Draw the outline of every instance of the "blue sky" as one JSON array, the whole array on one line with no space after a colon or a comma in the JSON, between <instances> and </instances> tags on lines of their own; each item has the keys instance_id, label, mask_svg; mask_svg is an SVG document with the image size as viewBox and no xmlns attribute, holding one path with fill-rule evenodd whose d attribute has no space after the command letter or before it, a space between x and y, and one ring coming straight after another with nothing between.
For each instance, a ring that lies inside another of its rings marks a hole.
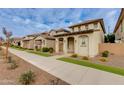
<instances>
[{"instance_id":1,"label":"blue sky","mask_svg":"<svg viewBox=\"0 0 124 93\"><path fill-rule=\"evenodd\" d=\"M7 8L5 9L0 9L0 37L2 34L2 27L6 27L8 30L13 32L13 36L23 36L29 34L40 32L47 31L51 29L58 28L66 27L72 24L81 22L86 20L99 18L103 18L105 25L107 31L108 29L108 25L110 28L110 32L114 31L113 30L119 15L121 9L117 8L62 8L64 9L60 8L25 8L11 9Z\"/></svg>"}]
</instances>

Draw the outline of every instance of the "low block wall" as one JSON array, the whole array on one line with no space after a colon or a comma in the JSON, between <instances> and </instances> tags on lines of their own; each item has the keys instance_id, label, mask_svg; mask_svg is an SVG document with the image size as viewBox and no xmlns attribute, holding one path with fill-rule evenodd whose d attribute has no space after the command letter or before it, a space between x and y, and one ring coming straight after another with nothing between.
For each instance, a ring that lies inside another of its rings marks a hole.
<instances>
[{"instance_id":1,"label":"low block wall","mask_svg":"<svg viewBox=\"0 0 124 93\"><path fill-rule=\"evenodd\" d=\"M123 55L124 57L124 44L116 43L102 43L104 44L99 44L99 52L101 53L106 50L107 50L111 53L115 54L116 55Z\"/></svg>"}]
</instances>

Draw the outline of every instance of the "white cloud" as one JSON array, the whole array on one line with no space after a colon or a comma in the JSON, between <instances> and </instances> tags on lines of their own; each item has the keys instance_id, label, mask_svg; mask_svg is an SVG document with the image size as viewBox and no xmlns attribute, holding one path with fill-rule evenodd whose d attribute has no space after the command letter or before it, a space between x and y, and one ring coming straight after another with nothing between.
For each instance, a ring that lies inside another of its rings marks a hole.
<instances>
[{"instance_id":1,"label":"white cloud","mask_svg":"<svg viewBox=\"0 0 124 93\"><path fill-rule=\"evenodd\" d=\"M117 12L117 10L113 10L107 13L107 17L110 18L114 17Z\"/></svg>"},{"instance_id":2,"label":"white cloud","mask_svg":"<svg viewBox=\"0 0 124 93\"><path fill-rule=\"evenodd\" d=\"M41 31L48 30L53 28L66 27L69 25L80 22L85 20L97 18L104 18L105 24L107 29L108 25L113 29L114 27L115 22L116 23L117 18L119 14L119 9L99 9L101 8L93 9L82 9L84 8L78 9L58 9L60 8L55 9L51 9L47 8L48 9L0 9L0 27L5 26L7 27L13 31L14 35L24 35L29 33Z\"/></svg>"}]
</instances>

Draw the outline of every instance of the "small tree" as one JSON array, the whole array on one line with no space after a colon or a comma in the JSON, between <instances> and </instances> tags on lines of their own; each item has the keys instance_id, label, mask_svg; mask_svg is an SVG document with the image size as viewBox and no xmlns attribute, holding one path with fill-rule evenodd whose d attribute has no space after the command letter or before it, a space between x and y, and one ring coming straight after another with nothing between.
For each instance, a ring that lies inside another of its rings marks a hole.
<instances>
[{"instance_id":1,"label":"small tree","mask_svg":"<svg viewBox=\"0 0 124 93\"><path fill-rule=\"evenodd\" d=\"M0 39L0 47L2 44L3 38L1 36Z\"/></svg>"},{"instance_id":2,"label":"small tree","mask_svg":"<svg viewBox=\"0 0 124 93\"><path fill-rule=\"evenodd\" d=\"M110 34L108 37L109 39L110 44L111 43L115 43L115 35L114 34Z\"/></svg>"},{"instance_id":3,"label":"small tree","mask_svg":"<svg viewBox=\"0 0 124 93\"><path fill-rule=\"evenodd\" d=\"M8 55L8 50L10 43L10 37L12 36L12 32L7 31L5 27L3 27L3 34L5 35L6 39L6 43L5 56L6 61L7 61Z\"/></svg>"},{"instance_id":4,"label":"small tree","mask_svg":"<svg viewBox=\"0 0 124 93\"><path fill-rule=\"evenodd\" d=\"M108 34L104 36L104 39L105 43L115 43L115 35L113 34Z\"/></svg>"}]
</instances>

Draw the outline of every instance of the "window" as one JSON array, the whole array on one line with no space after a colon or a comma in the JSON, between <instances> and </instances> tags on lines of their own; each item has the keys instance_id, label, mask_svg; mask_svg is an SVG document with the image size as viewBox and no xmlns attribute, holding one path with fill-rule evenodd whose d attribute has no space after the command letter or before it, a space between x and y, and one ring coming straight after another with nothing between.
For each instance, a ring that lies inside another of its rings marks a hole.
<instances>
[{"instance_id":1,"label":"window","mask_svg":"<svg viewBox=\"0 0 124 93\"><path fill-rule=\"evenodd\" d=\"M74 32L74 26L72 29L72 32Z\"/></svg>"},{"instance_id":2,"label":"window","mask_svg":"<svg viewBox=\"0 0 124 93\"><path fill-rule=\"evenodd\" d=\"M78 30L81 31L81 27L79 25Z\"/></svg>"},{"instance_id":3,"label":"window","mask_svg":"<svg viewBox=\"0 0 124 93\"><path fill-rule=\"evenodd\" d=\"M87 47L88 39L88 37L86 36L81 36L80 39L80 47Z\"/></svg>"},{"instance_id":4,"label":"window","mask_svg":"<svg viewBox=\"0 0 124 93\"><path fill-rule=\"evenodd\" d=\"M98 27L98 23L94 23L94 28L97 29Z\"/></svg>"},{"instance_id":5,"label":"window","mask_svg":"<svg viewBox=\"0 0 124 93\"><path fill-rule=\"evenodd\" d=\"M86 43L85 39L82 38L81 46L84 47L86 47Z\"/></svg>"},{"instance_id":6,"label":"window","mask_svg":"<svg viewBox=\"0 0 124 93\"><path fill-rule=\"evenodd\" d=\"M85 25L85 29L88 30L88 25Z\"/></svg>"},{"instance_id":7,"label":"window","mask_svg":"<svg viewBox=\"0 0 124 93\"><path fill-rule=\"evenodd\" d=\"M76 32L79 31L78 27L74 27L74 31Z\"/></svg>"}]
</instances>

